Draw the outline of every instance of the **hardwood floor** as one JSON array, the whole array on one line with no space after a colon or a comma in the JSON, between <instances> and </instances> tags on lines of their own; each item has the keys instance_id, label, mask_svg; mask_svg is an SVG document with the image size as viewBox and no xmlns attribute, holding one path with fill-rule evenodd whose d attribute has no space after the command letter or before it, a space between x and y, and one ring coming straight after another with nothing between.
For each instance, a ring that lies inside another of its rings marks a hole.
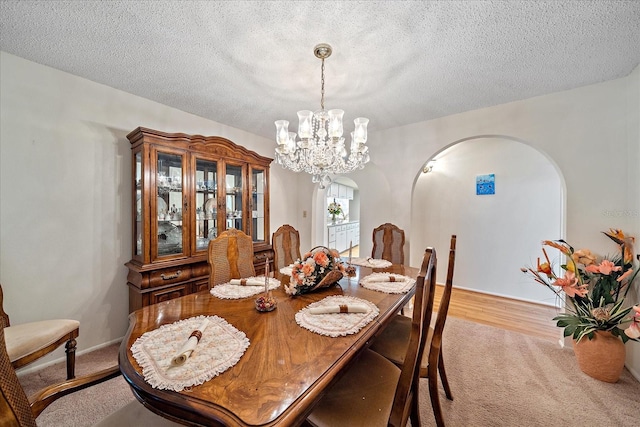
<instances>
[{"instance_id":1,"label":"hardwood floor","mask_svg":"<svg viewBox=\"0 0 640 427\"><path fill-rule=\"evenodd\" d=\"M448 315L460 318L464 320L475 322L534 336L552 341L556 341L562 337L562 329L557 327L552 319L558 314L557 309L549 306L490 295L472 291L454 288L452 292ZM438 285L434 307L434 311L439 304L443 289L443 285Z\"/></svg>"},{"instance_id":2,"label":"hardwood floor","mask_svg":"<svg viewBox=\"0 0 640 427\"><path fill-rule=\"evenodd\" d=\"M454 282L448 315L470 321L534 336L552 341L556 341L562 337L562 330L556 326L552 319L559 313L554 307L485 294L468 290L457 289ZM443 289L443 285L439 285L436 294L434 305L434 311L439 304ZM352 249L352 256L359 257L359 247L355 245ZM344 257L348 257L348 250L340 254Z\"/></svg>"}]
</instances>

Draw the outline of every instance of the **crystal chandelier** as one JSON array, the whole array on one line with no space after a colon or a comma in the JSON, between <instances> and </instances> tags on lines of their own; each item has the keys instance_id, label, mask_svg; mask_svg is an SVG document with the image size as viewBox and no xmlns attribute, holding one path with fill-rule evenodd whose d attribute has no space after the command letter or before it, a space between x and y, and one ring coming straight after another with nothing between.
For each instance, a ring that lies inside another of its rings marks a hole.
<instances>
[{"instance_id":1,"label":"crystal chandelier","mask_svg":"<svg viewBox=\"0 0 640 427\"><path fill-rule=\"evenodd\" d=\"M299 123L298 130L299 141L296 141L296 133L288 131L289 121L285 120L275 121L277 146L275 150L276 162L286 168L296 172L306 172L312 175L312 181L319 184L320 189L324 189L331 181L329 174L349 173L357 169L362 169L370 159L366 144L368 119L360 117L354 120L355 129L351 134L350 152L347 156L343 134L343 110L333 109L325 112L324 103L324 60L330 56L332 52L331 46L327 44L320 44L314 47L314 55L322 60L321 75L321 109L315 112L304 110L298 112Z\"/></svg>"}]
</instances>

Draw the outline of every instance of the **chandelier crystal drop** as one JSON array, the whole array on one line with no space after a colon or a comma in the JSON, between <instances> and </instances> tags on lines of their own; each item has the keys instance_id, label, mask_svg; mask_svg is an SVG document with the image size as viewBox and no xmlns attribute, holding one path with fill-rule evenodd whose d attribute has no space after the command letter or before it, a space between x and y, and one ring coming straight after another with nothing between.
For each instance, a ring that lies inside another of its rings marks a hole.
<instances>
[{"instance_id":1,"label":"chandelier crystal drop","mask_svg":"<svg viewBox=\"0 0 640 427\"><path fill-rule=\"evenodd\" d=\"M324 189L331 181L329 174L339 174L348 173L358 169L363 169L370 158L366 144L368 119L360 117L354 120L355 128L351 135L350 153L346 151L342 119L345 111L338 109L325 111L324 104L324 60L330 56L332 52L331 46L327 44L320 44L314 47L314 55L322 61L321 72L321 107L319 111L302 110L297 113L299 122L297 135L300 139L296 141L296 133L288 131L289 121L285 120L275 121L277 146L275 150L276 163L295 172L306 172L312 175L312 182L319 183L320 188Z\"/></svg>"}]
</instances>

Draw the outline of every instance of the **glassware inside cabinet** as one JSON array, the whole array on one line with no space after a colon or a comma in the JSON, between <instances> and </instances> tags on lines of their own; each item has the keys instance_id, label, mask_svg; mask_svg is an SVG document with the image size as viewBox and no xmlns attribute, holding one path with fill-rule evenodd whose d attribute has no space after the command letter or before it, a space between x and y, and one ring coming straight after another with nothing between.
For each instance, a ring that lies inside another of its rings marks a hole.
<instances>
[{"instance_id":1,"label":"glassware inside cabinet","mask_svg":"<svg viewBox=\"0 0 640 427\"><path fill-rule=\"evenodd\" d=\"M217 192L217 163L213 161L198 159L196 160L195 183L195 207L195 231L196 251L206 250L208 246L208 242L216 238L218 229L218 213L217 209L218 205Z\"/></svg>"},{"instance_id":2,"label":"glassware inside cabinet","mask_svg":"<svg viewBox=\"0 0 640 427\"><path fill-rule=\"evenodd\" d=\"M252 212L252 238L254 242L263 241L265 240L265 186L266 178L265 171L260 169L251 169L251 195L250 200Z\"/></svg>"},{"instance_id":3,"label":"glassware inside cabinet","mask_svg":"<svg viewBox=\"0 0 640 427\"><path fill-rule=\"evenodd\" d=\"M243 182L242 177L243 169L241 166L227 165L225 181L226 187L226 229L236 228L236 229L244 231L242 212L243 202Z\"/></svg>"},{"instance_id":4,"label":"glassware inside cabinet","mask_svg":"<svg viewBox=\"0 0 640 427\"><path fill-rule=\"evenodd\" d=\"M182 207L183 194L182 183L182 156L178 155L158 152L157 179L156 178L157 196L157 204L158 234L157 238L158 244L158 255L166 255L179 254L183 252Z\"/></svg>"},{"instance_id":5,"label":"glassware inside cabinet","mask_svg":"<svg viewBox=\"0 0 640 427\"><path fill-rule=\"evenodd\" d=\"M135 256L141 256L143 252L143 227L142 223L143 217L142 188L142 155L140 151L135 153L135 169L134 173L135 177L135 186L136 208L134 227L134 236L136 236L135 251Z\"/></svg>"}]
</instances>

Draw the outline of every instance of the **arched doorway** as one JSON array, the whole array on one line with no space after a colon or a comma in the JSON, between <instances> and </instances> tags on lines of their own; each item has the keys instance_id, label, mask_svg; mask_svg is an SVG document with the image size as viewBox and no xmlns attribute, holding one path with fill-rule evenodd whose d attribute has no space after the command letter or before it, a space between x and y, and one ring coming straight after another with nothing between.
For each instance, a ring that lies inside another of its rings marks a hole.
<instances>
[{"instance_id":1,"label":"arched doorway","mask_svg":"<svg viewBox=\"0 0 640 427\"><path fill-rule=\"evenodd\" d=\"M540 250L540 240L563 238L565 230L565 184L558 167L544 154L523 142L507 136L479 136L455 142L428 160L434 160L431 170L419 171L413 187L411 228L412 232L411 259L414 264L428 245L440 250L440 260L445 260L451 233L458 236L455 286L481 292L553 305L557 302L550 296L548 290L533 283L519 271L521 266L534 265ZM491 174L495 176L495 194L481 195L476 192L477 177ZM447 267L440 267L438 271L438 282L443 283Z\"/></svg>"}]
</instances>

